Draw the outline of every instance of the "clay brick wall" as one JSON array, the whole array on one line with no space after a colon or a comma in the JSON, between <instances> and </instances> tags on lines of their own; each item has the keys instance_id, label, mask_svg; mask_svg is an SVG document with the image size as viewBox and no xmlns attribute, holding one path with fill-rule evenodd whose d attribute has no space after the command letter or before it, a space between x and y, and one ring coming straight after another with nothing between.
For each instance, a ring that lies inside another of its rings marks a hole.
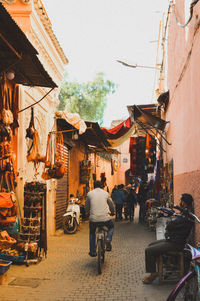
<instances>
[{"instance_id":1,"label":"clay brick wall","mask_svg":"<svg viewBox=\"0 0 200 301\"><path fill-rule=\"evenodd\" d=\"M179 203L180 195L183 193L188 193L192 195L194 199L194 205L195 213L200 219L200 184L199 186L200 180L200 171L192 171L194 172L185 173L178 175L174 177L174 194L175 204ZM200 242L200 224L196 224L195 228L196 232L196 240Z\"/></svg>"}]
</instances>

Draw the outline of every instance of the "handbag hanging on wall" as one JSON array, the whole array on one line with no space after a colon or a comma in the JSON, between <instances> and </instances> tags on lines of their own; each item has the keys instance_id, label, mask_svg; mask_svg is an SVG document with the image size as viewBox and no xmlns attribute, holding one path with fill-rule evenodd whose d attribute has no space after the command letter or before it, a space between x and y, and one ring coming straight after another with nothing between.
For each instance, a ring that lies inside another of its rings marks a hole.
<instances>
[{"instance_id":1,"label":"handbag hanging on wall","mask_svg":"<svg viewBox=\"0 0 200 301\"><path fill-rule=\"evenodd\" d=\"M43 164L46 160L46 156L44 156L40 155L39 150L39 137L38 132L35 128L34 123L34 115L33 106L31 109L31 117L30 121L29 126L26 130L26 138L28 138L32 140L32 143L27 153L27 161L30 162L34 162L35 164L41 162L43 162Z\"/></svg>"},{"instance_id":2,"label":"handbag hanging on wall","mask_svg":"<svg viewBox=\"0 0 200 301\"><path fill-rule=\"evenodd\" d=\"M11 110L12 95L12 91L11 87L8 87L7 80L5 74L4 75L4 79L1 85L1 91L2 95L3 105L1 116L3 124L7 125L11 125L13 122L13 114Z\"/></svg>"},{"instance_id":3,"label":"handbag hanging on wall","mask_svg":"<svg viewBox=\"0 0 200 301\"><path fill-rule=\"evenodd\" d=\"M49 133L47 142L47 146L46 155L47 159L45 163L45 168L43 173L42 174L42 178L46 180L53 178L58 179L62 178L64 175L66 171L66 162L64 154L64 148L63 135L60 133L56 133L55 135L51 133Z\"/></svg>"}]
</instances>

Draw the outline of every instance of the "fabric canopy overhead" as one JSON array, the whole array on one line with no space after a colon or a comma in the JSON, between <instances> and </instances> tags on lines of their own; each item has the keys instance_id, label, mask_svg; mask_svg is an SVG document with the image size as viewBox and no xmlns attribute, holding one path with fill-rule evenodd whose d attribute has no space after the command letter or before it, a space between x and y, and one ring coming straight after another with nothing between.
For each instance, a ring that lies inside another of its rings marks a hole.
<instances>
[{"instance_id":1,"label":"fabric canopy overhead","mask_svg":"<svg viewBox=\"0 0 200 301\"><path fill-rule=\"evenodd\" d=\"M48 87L53 88L57 86L45 70L37 56L38 54L37 50L31 44L23 32L15 22L7 11L0 2L0 73L5 72L10 70L14 71L15 75L14 81L18 84L21 84L31 86L37 86Z\"/></svg>"},{"instance_id":2,"label":"fabric canopy overhead","mask_svg":"<svg viewBox=\"0 0 200 301\"><path fill-rule=\"evenodd\" d=\"M129 118L119 124L111 129L107 129L103 127L101 127L101 128L106 135L110 144L112 147L116 147L120 145L131 137L135 132L135 124L132 122L130 116Z\"/></svg>"},{"instance_id":3,"label":"fabric canopy overhead","mask_svg":"<svg viewBox=\"0 0 200 301\"><path fill-rule=\"evenodd\" d=\"M83 119L81 119L79 114L77 113L71 113L67 111L59 111L54 113L57 118L61 118L64 119L73 126L77 129L79 130L79 134L81 135L82 134L86 131L87 127L87 126Z\"/></svg>"},{"instance_id":4,"label":"fabric canopy overhead","mask_svg":"<svg viewBox=\"0 0 200 301\"><path fill-rule=\"evenodd\" d=\"M78 140L85 144L89 146L95 146L102 150L106 150L107 148L111 146L107 139L106 135L105 134L101 129L98 123L97 122L85 121L87 128L85 132L78 136ZM73 125L66 121L66 119L58 118L57 119L57 123L59 130L65 131L69 131L63 133L64 137L66 136L69 139L73 139L72 134L75 129L75 131L77 130L78 131Z\"/></svg>"}]
</instances>

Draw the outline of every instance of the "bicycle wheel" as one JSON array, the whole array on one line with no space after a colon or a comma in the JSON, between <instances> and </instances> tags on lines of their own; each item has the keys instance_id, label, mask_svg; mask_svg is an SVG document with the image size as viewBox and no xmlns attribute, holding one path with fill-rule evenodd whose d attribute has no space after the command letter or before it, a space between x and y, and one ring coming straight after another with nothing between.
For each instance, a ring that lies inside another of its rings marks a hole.
<instances>
[{"instance_id":1,"label":"bicycle wheel","mask_svg":"<svg viewBox=\"0 0 200 301\"><path fill-rule=\"evenodd\" d=\"M100 238L97 242L97 250L98 264L98 274L101 274L102 272L102 242Z\"/></svg>"},{"instance_id":2,"label":"bicycle wheel","mask_svg":"<svg viewBox=\"0 0 200 301\"><path fill-rule=\"evenodd\" d=\"M182 278L169 296L167 300L168 301L196 301L200 300L199 296L198 295L198 282L197 275L195 271L191 272L189 272L183 279Z\"/></svg>"},{"instance_id":3,"label":"bicycle wheel","mask_svg":"<svg viewBox=\"0 0 200 301\"><path fill-rule=\"evenodd\" d=\"M74 234L77 231L78 225L75 219L73 217L73 223L70 221L72 221L72 217L70 216L65 216L63 219L63 225L64 233L70 234Z\"/></svg>"}]
</instances>

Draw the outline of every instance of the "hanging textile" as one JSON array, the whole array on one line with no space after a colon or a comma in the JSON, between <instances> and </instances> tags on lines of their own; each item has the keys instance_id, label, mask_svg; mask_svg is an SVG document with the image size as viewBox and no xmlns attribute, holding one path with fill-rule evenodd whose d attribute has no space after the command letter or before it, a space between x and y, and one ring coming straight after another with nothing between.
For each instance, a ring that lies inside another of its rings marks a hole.
<instances>
[{"instance_id":1,"label":"hanging textile","mask_svg":"<svg viewBox=\"0 0 200 301\"><path fill-rule=\"evenodd\" d=\"M136 147L137 143L137 138L133 137L131 137L130 140L129 153L130 151L130 169L131 171L133 176L137 175L136 174L136 170L137 164L136 166L136 161L137 155L136 157L137 151Z\"/></svg>"},{"instance_id":2,"label":"hanging textile","mask_svg":"<svg viewBox=\"0 0 200 301\"><path fill-rule=\"evenodd\" d=\"M107 129L103 127L101 127L101 128L106 135L108 139L108 141L111 145L111 147L116 147L120 145L127 140L136 132L135 125L131 120L130 117L129 118L119 124L113 128L111 129Z\"/></svg>"}]
</instances>

